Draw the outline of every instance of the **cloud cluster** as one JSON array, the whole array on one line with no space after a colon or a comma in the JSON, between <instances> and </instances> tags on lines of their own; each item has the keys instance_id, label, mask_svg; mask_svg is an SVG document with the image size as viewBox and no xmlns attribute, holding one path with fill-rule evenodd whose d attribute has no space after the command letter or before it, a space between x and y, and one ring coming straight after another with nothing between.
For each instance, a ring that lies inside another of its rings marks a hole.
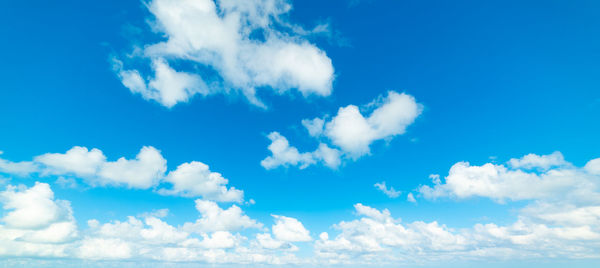
<instances>
[{"instance_id":1,"label":"cloud cluster","mask_svg":"<svg viewBox=\"0 0 600 268\"><path fill-rule=\"evenodd\" d=\"M304 95L328 96L331 92L334 73L332 62L326 53L305 39L306 34L321 31L327 27L319 26L313 31L308 31L288 22L286 18L292 7L288 0L247 1L243 0L176 0L151 0L146 5L151 15L151 26L155 33L166 40L156 43L145 44L143 49L133 55L135 60L149 61L153 74L145 78L138 69L126 69L121 61L113 58L113 68L126 88L148 100L154 100L167 107L172 107L178 103L188 101L192 96L199 94L204 96L217 93L227 93L233 90L242 92L252 104L264 107L263 103L256 97L256 89L269 88L280 94L295 88ZM176 70L174 67L183 63L194 66L193 70Z\"/></svg>"},{"instance_id":2,"label":"cloud cluster","mask_svg":"<svg viewBox=\"0 0 600 268\"><path fill-rule=\"evenodd\" d=\"M288 140L278 132L272 132L267 137L272 141L268 148L271 154L260 163L265 169L271 169L281 166L299 166L299 168L305 168L313 164L320 162L331 168L337 168L342 162L342 158L355 159L370 153L370 145L374 142L380 140L389 140L398 135L404 134L406 130L422 112L422 105L418 104L414 98L408 94L389 91L386 96L380 96L364 107L366 111L371 113L367 116L362 114L358 106L350 105L340 108L335 116L329 119L327 117L302 120L302 124L307 130L309 134L320 142L316 151L300 153L296 147L290 146Z\"/></svg>"},{"instance_id":3,"label":"cloud cluster","mask_svg":"<svg viewBox=\"0 0 600 268\"><path fill-rule=\"evenodd\" d=\"M48 184L36 183L33 187L19 186L8 186L6 190L0 193L0 203L6 212L0 220L0 257L46 257L71 259L117 261L122 260L217 263L241 264L254 263L283 264L304 262L291 253L299 248L290 242L310 241L309 233L297 219L284 216L273 216L276 222L272 227L272 233L263 228L262 224L244 214L240 208L234 205L226 209L221 208L216 202L200 199L196 200L196 208L200 215L196 222L186 222L179 226L171 225L163 219L169 212L164 209L129 217L124 221L114 220L104 223L94 219L88 221L86 229L78 230L69 202L54 199L54 193ZM248 231L253 229L267 233L257 233L254 240L243 235L238 231Z\"/></svg>"},{"instance_id":4,"label":"cloud cluster","mask_svg":"<svg viewBox=\"0 0 600 268\"><path fill-rule=\"evenodd\" d=\"M6 213L0 220L0 256L14 256L70 258L86 260L131 260L243 264L300 264L313 266L330 264L383 265L411 264L462 259L472 260L546 258L600 258L600 185L599 159L590 160L581 168L565 161L549 165L533 159L550 159L559 154L554 152L555 156L531 155L510 161L505 165L485 164L481 166L471 166L462 161L453 166L447 177L431 176L434 185L419 187L419 194L427 199L449 197L460 199L478 196L499 202L528 201L519 211L513 223L499 224L489 221L475 224L471 227L453 228L436 221L422 221L404 222L386 209L379 209L359 203L354 205L356 219L341 221L333 225L333 231L322 232L315 241L300 219L279 215L272 215L274 222L270 229L248 215L237 205L222 207L214 201L198 199L194 202L199 215L196 220L175 226L162 219L169 214L165 209L129 217L124 221L115 220L104 223L94 220L88 221L88 229L78 231L69 202L55 199L48 184L38 183L29 188L10 186L0 194L0 201ZM300 258L295 254L301 250L298 245L313 247L314 256ZM518 166L512 162L525 160L536 165Z\"/></svg>"},{"instance_id":5,"label":"cloud cluster","mask_svg":"<svg viewBox=\"0 0 600 268\"><path fill-rule=\"evenodd\" d=\"M68 201L54 199L54 194L47 183L37 183L30 188L7 186L6 190L0 193L0 202L5 213L0 220L0 256L17 256L28 257L32 256L45 257L62 257L67 256L67 249L63 244L78 238L78 232L71 207Z\"/></svg>"},{"instance_id":6,"label":"cloud cluster","mask_svg":"<svg viewBox=\"0 0 600 268\"><path fill-rule=\"evenodd\" d=\"M182 164L167 174L167 161L156 148L149 146L142 147L134 159L120 158L115 161L109 161L102 151L96 148L90 150L85 147L76 146L64 153L48 153L34 157L33 161L16 163L0 158L0 173L20 175L28 175L36 172L43 176L60 176L56 182L66 185L77 185L71 177L80 178L87 184L94 187L101 186L121 186L129 188L142 189L158 188L157 193L165 195L174 195L186 197L201 197L205 199L223 202L243 202L243 191L226 186L230 182L219 173L211 171L208 165L197 161Z\"/></svg>"}]
</instances>

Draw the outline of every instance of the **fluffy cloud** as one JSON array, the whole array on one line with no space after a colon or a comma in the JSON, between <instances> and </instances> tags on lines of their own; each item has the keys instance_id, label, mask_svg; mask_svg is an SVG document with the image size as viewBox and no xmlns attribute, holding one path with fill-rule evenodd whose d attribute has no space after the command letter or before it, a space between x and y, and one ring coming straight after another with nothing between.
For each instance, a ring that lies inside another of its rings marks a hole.
<instances>
[{"instance_id":1,"label":"fluffy cloud","mask_svg":"<svg viewBox=\"0 0 600 268\"><path fill-rule=\"evenodd\" d=\"M273 169L280 166L298 166L301 170L315 163L320 162L331 168L337 168L341 163L339 150L332 148L323 143L319 144L319 146L315 151L300 153L297 148L290 146L288 140L278 132L271 132L268 136L272 143L268 146L269 151L271 151L271 155L260 162L262 166L267 169Z\"/></svg>"},{"instance_id":2,"label":"fluffy cloud","mask_svg":"<svg viewBox=\"0 0 600 268\"><path fill-rule=\"evenodd\" d=\"M143 51L136 54L135 59L149 59L154 75L146 79L135 69L125 69L120 61L114 59L114 69L124 85L134 93L141 94L145 99L154 100L169 108L180 102L185 102L196 94L206 95L233 90L239 90L255 105L264 106L256 96L256 89L268 87L279 93L297 88L303 95L312 95L327 96L331 93L334 74L332 63L324 52L303 38L302 34L308 32L300 27L287 22L284 17L291 9L291 5L285 0L250 1L228 0L187 0L183 1L165 0L153 0L146 5L152 16L152 27L157 34L166 37L165 41L145 45ZM193 72L177 71L169 64L168 60L184 62L195 65L199 70Z\"/></svg>"},{"instance_id":3,"label":"fluffy cloud","mask_svg":"<svg viewBox=\"0 0 600 268\"><path fill-rule=\"evenodd\" d=\"M479 166L473 166L466 162L460 162L453 165L443 183L438 178L434 178L434 186L432 187L426 185L419 188L419 192L426 198L453 197L462 199L477 196L490 198L499 202L507 200L530 200L535 199L544 200L565 199L583 201L600 200L600 195L597 191L599 186L597 173L589 172L589 168L577 168L564 161L559 153L555 153L546 156L528 155L520 159L511 159L508 164L514 168L490 163ZM533 167L542 168L544 172L526 171ZM591 165L595 160L591 160L586 166ZM557 165L557 167L549 169L549 167Z\"/></svg>"},{"instance_id":4,"label":"fluffy cloud","mask_svg":"<svg viewBox=\"0 0 600 268\"><path fill-rule=\"evenodd\" d=\"M0 256L11 258L20 257L47 258L50 263L67 261L73 262L77 259L84 261L131 261L148 262L153 261L240 264L258 263L277 264L298 264L304 262L290 252L299 249L288 242L273 237L269 234L257 234L254 240L232 231L264 231L261 224L245 215L240 208L235 205L223 210L214 202L200 199L196 200L196 207L201 214L197 222L186 222L179 226L172 225L160 218L167 215L168 211L164 209L127 217L125 221L113 220L102 224L96 219L89 220L87 229L79 232L68 201L54 199L54 194L47 183L37 183L29 188L22 186L8 186L6 190L0 193L0 202L5 213L0 220ZM306 240L303 236L307 232L298 220L281 216L274 227L281 238L289 240Z\"/></svg>"},{"instance_id":5,"label":"fluffy cloud","mask_svg":"<svg viewBox=\"0 0 600 268\"><path fill-rule=\"evenodd\" d=\"M164 195L174 195L186 197L201 197L205 199L223 202L243 202L243 191L227 186L229 181L219 173L211 171L206 164L196 161L182 164L165 175L167 168L167 162L156 148L149 146L145 146L141 148L135 159L120 158L115 161L109 161L102 151L96 148L90 150L86 147L76 146L64 153L48 153L35 157L32 162L11 162L0 158L0 172L12 174L27 174L38 172L43 176L51 175L60 176L55 182L61 185L72 188L77 187L77 183L71 176L83 179L90 186L124 186L129 188L146 189L159 186L162 182L164 187L158 189L157 192Z\"/></svg>"},{"instance_id":6,"label":"fluffy cloud","mask_svg":"<svg viewBox=\"0 0 600 268\"><path fill-rule=\"evenodd\" d=\"M290 146L288 140L276 131L267 135L271 142L268 148L272 155L264 159L260 164L267 169L272 169L281 166L297 166L301 169L320 162L331 168L337 168L342 162L342 158L349 158L354 160L370 152L370 145L377 140L388 140L398 135L404 134L408 125L412 124L422 111L422 105L418 104L414 98L408 94L389 91L386 96L380 96L366 106L364 110L371 111L366 118L358 107L354 105L339 108L337 115L328 120L322 118L306 119L302 120L302 124L307 130L309 135L320 141L319 147L315 151L300 153L297 148ZM331 146L326 143L331 142Z\"/></svg>"},{"instance_id":7,"label":"fluffy cloud","mask_svg":"<svg viewBox=\"0 0 600 268\"><path fill-rule=\"evenodd\" d=\"M373 184L375 185L373 186L382 192L386 195L391 198L396 198L400 196L401 192L402 191L396 191L393 187L387 188L385 180L381 182Z\"/></svg>"},{"instance_id":8,"label":"fluffy cloud","mask_svg":"<svg viewBox=\"0 0 600 268\"><path fill-rule=\"evenodd\" d=\"M9 185L6 190L0 193L0 201L6 213L0 220L4 224L0 226L0 255L17 256L51 256L58 257L66 255L66 244L78 237L77 228L70 205L68 201L54 199L54 194L49 185L44 183L37 183L28 189L24 186L17 187Z\"/></svg>"},{"instance_id":9,"label":"fluffy cloud","mask_svg":"<svg viewBox=\"0 0 600 268\"><path fill-rule=\"evenodd\" d=\"M143 147L138 154L135 159L128 160L122 157L115 161L107 161L103 153L98 149L87 150L87 148L76 146L64 153L49 153L35 157L35 161L45 166L44 173L58 175L72 175L86 179L89 184L94 185L124 185L130 188L135 188L146 189L156 185L166 171L166 161L162 156L158 150L150 146Z\"/></svg>"},{"instance_id":10,"label":"fluffy cloud","mask_svg":"<svg viewBox=\"0 0 600 268\"><path fill-rule=\"evenodd\" d=\"M200 199L196 201L196 209L200 212L201 216L195 223L187 223L184 225L184 229L192 232L202 233L220 231L234 231L249 228L262 228L263 225L243 214L242 210L238 206L233 205L227 209L222 209L214 202Z\"/></svg>"},{"instance_id":11,"label":"fluffy cloud","mask_svg":"<svg viewBox=\"0 0 600 268\"><path fill-rule=\"evenodd\" d=\"M514 158L509 160L508 163L511 167L518 169L530 169L537 168L541 169L546 170L552 167L562 166L570 164L565 161L563 155L558 151L548 155L543 155L529 154L522 157L518 159Z\"/></svg>"},{"instance_id":12,"label":"fluffy cloud","mask_svg":"<svg viewBox=\"0 0 600 268\"><path fill-rule=\"evenodd\" d=\"M160 189L158 193L169 195L179 195L189 197L194 197L201 196L207 199L225 202L243 202L243 192L232 187L228 189L226 186L229 182L219 173L210 171L209 167L204 163L193 161L195 162L185 163L178 166L176 170L172 171L166 176L164 180L172 184L172 189Z\"/></svg>"},{"instance_id":13,"label":"fluffy cloud","mask_svg":"<svg viewBox=\"0 0 600 268\"><path fill-rule=\"evenodd\" d=\"M295 242L308 241L312 240L308 230L306 230L301 222L294 218L284 216L276 215L272 215L276 219L276 223L272 227L272 231L275 236L278 240L289 242Z\"/></svg>"},{"instance_id":14,"label":"fluffy cloud","mask_svg":"<svg viewBox=\"0 0 600 268\"><path fill-rule=\"evenodd\" d=\"M262 166L267 169L271 169L275 168L279 166L287 166L291 165L294 166L299 165L300 169L305 168L315 162L315 160L311 153L299 153L298 149L292 146L290 146L288 140L283 136L277 132L271 132L267 137L272 141L268 148L272 155L268 157L261 161Z\"/></svg>"},{"instance_id":15,"label":"fluffy cloud","mask_svg":"<svg viewBox=\"0 0 600 268\"><path fill-rule=\"evenodd\" d=\"M349 105L339 109L337 115L328 122L325 127L325 134L333 143L341 148L352 157L359 157L370 152L369 146L374 141L393 137L404 133L407 126L413 123L416 118L420 115L422 108L411 95L389 91L386 97L381 96L367 106L374 108L368 117L364 117L357 106L353 105Z\"/></svg>"}]
</instances>

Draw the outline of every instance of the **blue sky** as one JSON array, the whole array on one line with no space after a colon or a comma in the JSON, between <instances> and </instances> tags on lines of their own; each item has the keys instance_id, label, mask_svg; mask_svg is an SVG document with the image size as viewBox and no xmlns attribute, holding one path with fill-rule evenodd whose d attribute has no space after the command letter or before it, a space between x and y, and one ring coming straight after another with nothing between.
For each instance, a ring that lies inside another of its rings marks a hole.
<instances>
[{"instance_id":1,"label":"blue sky","mask_svg":"<svg viewBox=\"0 0 600 268\"><path fill-rule=\"evenodd\" d=\"M14 1L0 4L1 61L0 120L0 197L0 231L2 264L18 266L21 261L53 266L81 262L121 265L137 261L178 266L211 263L230 265L259 265L422 266L495 264L500 266L524 262L532 265L567 264L577 267L598 266L600 235L600 159L600 123L600 49L600 4L593 1L306 1L158 0L143 2L136 0L96 2L66 1ZM197 210L195 202L216 205L218 209L240 208L240 216L210 218L205 225L192 224L210 213ZM312 136L302 122L317 118L323 123ZM382 182L402 193L388 196L373 185ZM145 145L152 160L135 160ZM64 237L47 237L58 226L63 226ZM241 226L215 227L229 220ZM153 231L167 235L169 239L147 235ZM67 154L73 147L81 155ZM148 223L160 221L160 228Z\"/></svg>"}]
</instances>

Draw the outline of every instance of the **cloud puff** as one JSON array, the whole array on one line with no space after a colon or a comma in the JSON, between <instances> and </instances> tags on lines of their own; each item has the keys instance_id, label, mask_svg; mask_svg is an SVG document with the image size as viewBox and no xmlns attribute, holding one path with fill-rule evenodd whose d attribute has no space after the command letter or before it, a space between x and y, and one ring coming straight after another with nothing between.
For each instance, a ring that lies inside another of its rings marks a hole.
<instances>
[{"instance_id":1,"label":"cloud puff","mask_svg":"<svg viewBox=\"0 0 600 268\"><path fill-rule=\"evenodd\" d=\"M422 107L415 101L414 97L407 94L389 91L386 97L380 96L367 107L374 107L369 117L364 117L357 106L353 105L349 105L339 109L337 115L328 122L325 127L325 135L337 146L354 158L359 157L370 152L369 146L374 141L393 137L404 133L408 125L412 124L422 111Z\"/></svg>"},{"instance_id":2,"label":"cloud puff","mask_svg":"<svg viewBox=\"0 0 600 268\"><path fill-rule=\"evenodd\" d=\"M4 224L0 226L0 255L19 256L51 256L58 257L67 255L65 244L77 238L78 234L77 228L70 205L68 201L54 199L54 194L48 184L36 182L34 186L27 188L23 186L17 187L9 185L6 190L0 193L0 202L6 213L0 220Z\"/></svg>"},{"instance_id":3,"label":"cloud puff","mask_svg":"<svg viewBox=\"0 0 600 268\"><path fill-rule=\"evenodd\" d=\"M200 212L201 216L195 223L186 223L183 229L193 232L202 233L220 231L234 231L249 228L262 228L263 225L243 214L242 210L238 206L233 205L227 209L222 209L215 202L197 199L196 202L196 209Z\"/></svg>"},{"instance_id":4,"label":"cloud puff","mask_svg":"<svg viewBox=\"0 0 600 268\"><path fill-rule=\"evenodd\" d=\"M278 240L289 242L295 242L308 241L312 240L308 230L306 230L301 222L294 218L284 216L276 215L271 215L276 219L276 223L272 227L272 231L275 236Z\"/></svg>"},{"instance_id":5,"label":"cloud puff","mask_svg":"<svg viewBox=\"0 0 600 268\"><path fill-rule=\"evenodd\" d=\"M320 141L319 146L315 151L300 153L296 147L290 146L288 140L277 132L271 132L267 137L272 141L268 148L272 155L262 160L261 165L267 169L271 169L281 166L297 166L301 169L320 162L331 168L337 168L342 162L343 157L355 160L364 155L370 153L370 145L375 141L384 139L388 140L405 132L408 125L412 124L422 111L422 105L418 104L414 98L408 94L389 91L386 96L380 96L366 106L366 110L370 110L370 114L366 118L357 106L349 105L339 109L337 115L328 120L322 118L304 119L302 123L308 131L309 135Z\"/></svg>"},{"instance_id":6,"label":"cloud puff","mask_svg":"<svg viewBox=\"0 0 600 268\"><path fill-rule=\"evenodd\" d=\"M401 192L402 191L396 191L393 187L387 188L385 180L381 182L373 184L375 185L373 186L382 192L386 195L391 198L396 198L400 196Z\"/></svg>"},{"instance_id":7,"label":"cloud puff","mask_svg":"<svg viewBox=\"0 0 600 268\"><path fill-rule=\"evenodd\" d=\"M323 143L319 144L319 146L315 151L300 153L297 148L290 146L288 140L278 132L271 132L267 137L272 141L268 148L272 155L261 161L262 166L267 169L273 169L282 166L298 166L301 170L320 161L330 168L337 168L341 163L339 150L332 148Z\"/></svg>"},{"instance_id":8,"label":"cloud puff","mask_svg":"<svg viewBox=\"0 0 600 268\"><path fill-rule=\"evenodd\" d=\"M55 181L66 187L76 187L77 183L70 176L81 178L90 186L122 186L139 189L147 189L165 184L170 185L159 188L157 192L164 195L174 195L186 197L200 197L221 202L243 202L243 191L227 186L228 182L221 174L210 170L208 165L197 161L182 164L165 175L167 168L167 161L157 149L151 146L143 146L134 159L119 158L115 161L108 161L102 151L96 148L89 150L85 147L76 146L64 153L48 153L35 157L32 162L22 162L16 163L0 159L0 172L5 172L11 174L33 173L38 172L42 175L52 175L61 176Z\"/></svg>"},{"instance_id":9,"label":"cloud puff","mask_svg":"<svg viewBox=\"0 0 600 268\"><path fill-rule=\"evenodd\" d=\"M161 189L157 192L167 195L179 195L189 197L194 197L201 196L207 199L225 202L243 202L243 192L232 187L228 189L226 186L229 182L219 173L210 171L209 167L204 163L193 161L195 162L185 163L178 166L176 170L172 171L166 176L164 180L172 184L172 189Z\"/></svg>"},{"instance_id":10,"label":"cloud puff","mask_svg":"<svg viewBox=\"0 0 600 268\"><path fill-rule=\"evenodd\" d=\"M45 166L44 172L48 174L60 175L69 174L86 179L89 184L94 185L124 185L130 188L135 188L146 189L156 185L163 175L166 170L166 161L162 156L158 150L150 146L143 147L138 154L135 159L128 160L122 157L115 161L107 161L102 151L96 149L88 150L87 148L76 146L64 153L50 153L38 156L34 160Z\"/></svg>"},{"instance_id":11,"label":"cloud puff","mask_svg":"<svg viewBox=\"0 0 600 268\"><path fill-rule=\"evenodd\" d=\"M167 107L171 107L180 102L185 102L196 94L207 95L219 92L226 93L232 89L241 91L254 105L265 106L256 96L256 89L268 87L279 93L297 88L303 95L329 96L331 92L334 73L332 62L323 51L307 41L303 36L307 31L286 21L285 16L292 8L287 0L250 1L230 0L186 0L182 1L166 0L153 0L146 5L152 16L151 24L155 33L167 39L157 43L145 45L142 52L136 54L135 59L149 59L154 75L146 79L136 69L125 69L119 60L113 60L114 69L124 85L134 93L141 94L145 99L154 100ZM168 61L190 63L200 70L192 72L177 71L170 65Z\"/></svg>"},{"instance_id":12,"label":"cloud puff","mask_svg":"<svg viewBox=\"0 0 600 268\"><path fill-rule=\"evenodd\" d=\"M530 169L537 168L541 169L546 170L552 167L564 166L570 163L566 162L562 154L558 151L548 155L543 155L529 154L522 157L518 159L514 158L510 159L508 163L512 168L521 169Z\"/></svg>"},{"instance_id":13,"label":"cloud puff","mask_svg":"<svg viewBox=\"0 0 600 268\"><path fill-rule=\"evenodd\" d=\"M512 158L508 164L515 168L489 163L479 166L473 166L466 162L460 162L453 165L443 184L439 178L434 178L434 186L421 186L418 191L425 197L431 199L441 197L467 198L476 196L487 197L500 202L507 200L557 199L592 200L600 200L600 194L595 191L599 188L597 176L585 168L576 168L563 160L559 152L551 155L541 156L531 154L517 160ZM534 167L548 169L543 172L538 172L523 170ZM550 169L548 168L559 163L558 167ZM548 159L556 159L551 161ZM515 167L525 168L520 169Z\"/></svg>"}]
</instances>

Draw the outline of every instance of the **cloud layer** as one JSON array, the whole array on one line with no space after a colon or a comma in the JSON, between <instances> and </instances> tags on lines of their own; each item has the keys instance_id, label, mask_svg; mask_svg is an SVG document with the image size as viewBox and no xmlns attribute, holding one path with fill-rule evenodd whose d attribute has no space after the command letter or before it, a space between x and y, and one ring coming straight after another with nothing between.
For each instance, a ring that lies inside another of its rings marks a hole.
<instances>
[{"instance_id":1,"label":"cloud layer","mask_svg":"<svg viewBox=\"0 0 600 268\"><path fill-rule=\"evenodd\" d=\"M447 177L431 176L434 185L419 187L417 194L426 199L445 199L488 198L497 202L526 201L514 220L505 225L486 220L468 227L453 228L437 221L420 221L404 222L387 209L380 209L360 203L354 205L353 219L336 222L328 232L321 232L316 239L299 219L281 215L272 215L274 223L268 228L262 223L248 215L237 205L221 206L213 200L195 199L198 219L176 226L168 223L164 217L170 213L164 209L103 223L96 220L88 220L86 229L77 227L69 202L55 198L50 186L44 183L35 183L32 187L8 185L0 194L0 201L5 212L0 221L0 256L21 257L73 258L83 260L126 260L241 264L288 264L313 266L333 264L376 265L419 264L455 260L524 259L537 258L600 258L600 159L591 159L582 168L566 162L559 152L549 155L530 155L509 160L506 164L485 164L477 167L462 161L451 167ZM220 175L209 172L205 166L193 162L172 171L213 176L213 181L222 181ZM83 165L73 170L95 174L95 165ZM107 161L93 148L85 152L94 152L96 164ZM297 255L301 248L314 251L311 257ZM384 184L380 183L381 188L389 190Z\"/></svg>"}]
</instances>

